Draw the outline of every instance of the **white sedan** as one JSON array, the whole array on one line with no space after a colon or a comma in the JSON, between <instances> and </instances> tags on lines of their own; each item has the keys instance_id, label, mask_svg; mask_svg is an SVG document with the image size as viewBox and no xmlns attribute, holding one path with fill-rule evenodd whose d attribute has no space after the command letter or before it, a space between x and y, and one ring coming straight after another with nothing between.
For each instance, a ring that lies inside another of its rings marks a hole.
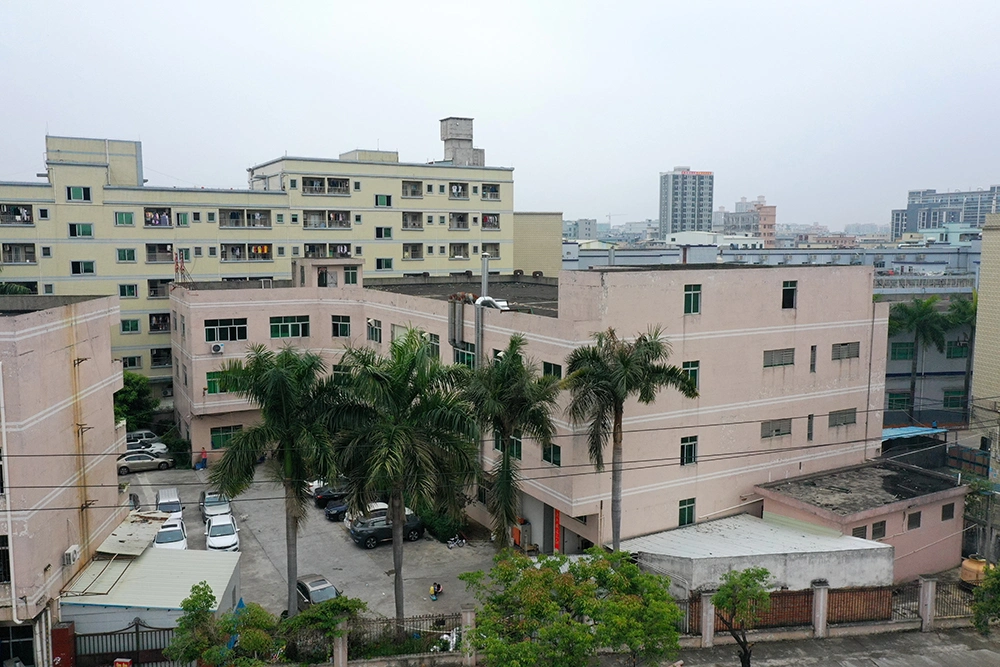
<instances>
[{"instance_id":1,"label":"white sedan","mask_svg":"<svg viewBox=\"0 0 1000 667\"><path fill-rule=\"evenodd\" d=\"M156 535L152 547L157 548L184 550L188 548L185 524L181 521L173 520L164 523Z\"/></svg>"},{"instance_id":2,"label":"white sedan","mask_svg":"<svg viewBox=\"0 0 1000 667\"><path fill-rule=\"evenodd\" d=\"M205 532L206 538L206 546L207 550L224 551L239 551L240 547L237 524L232 514L210 516L207 523Z\"/></svg>"}]
</instances>

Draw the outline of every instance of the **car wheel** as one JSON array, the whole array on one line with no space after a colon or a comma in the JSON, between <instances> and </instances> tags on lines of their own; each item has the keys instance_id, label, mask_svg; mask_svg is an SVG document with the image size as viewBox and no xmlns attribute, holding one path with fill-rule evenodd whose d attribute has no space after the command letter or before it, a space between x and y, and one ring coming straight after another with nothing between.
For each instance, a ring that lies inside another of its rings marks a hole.
<instances>
[{"instance_id":1,"label":"car wheel","mask_svg":"<svg viewBox=\"0 0 1000 667\"><path fill-rule=\"evenodd\" d=\"M121 475L125 475L129 474L130 470L127 466L120 466L118 469L118 474Z\"/></svg>"},{"instance_id":2,"label":"car wheel","mask_svg":"<svg viewBox=\"0 0 1000 667\"><path fill-rule=\"evenodd\" d=\"M159 471L160 470L166 470L169 466L167 462L161 462L158 466Z\"/></svg>"},{"instance_id":3,"label":"car wheel","mask_svg":"<svg viewBox=\"0 0 1000 667\"><path fill-rule=\"evenodd\" d=\"M373 549L377 546L378 542L374 536L371 536L365 539L364 544L365 548L369 549Z\"/></svg>"},{"instance_id":4,"label":"car wheel","mask_svg":"<svg viewBox=\"0 0 1000 667\"><path fill-rule=\"evenodd\" d=\"M415 541L419 540L421 536L420 531L416 529L412 529L407 533L406 538L409 541Z\"/></svg>"}]
</instances>

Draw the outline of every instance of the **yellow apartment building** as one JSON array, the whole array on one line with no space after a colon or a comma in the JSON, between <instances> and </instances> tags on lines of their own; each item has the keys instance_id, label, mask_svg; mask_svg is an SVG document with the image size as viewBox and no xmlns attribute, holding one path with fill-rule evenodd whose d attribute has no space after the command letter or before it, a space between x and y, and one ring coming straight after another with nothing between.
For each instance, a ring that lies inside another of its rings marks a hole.
<instances>
[{"instance_id":1,"label":"yellow apartment building","mask_svg":"<svg viewBox=\"0 0 1000 667\"><path fill-rule=\"evenodd\" d=\"M145 373L159 386L155 394L170 401L177 369L172 362L170 331L177 326L168 303L172 281L288 279L295 258L356 258L369 276L444 276L479 272L481 252L494 256L490 271L509 274L517 270L554 276L560 265L560 213L514 216L513 168L485 166L484 150L473 147L473 119L448 117L440 122L445 159L428 163L403 163L396 152L353 150L333 159L282 157L249 168L247 190L145 186L141 142L46 136L46 169L37 183L0 182L0 236L4 281L22 283L38 294L118 295L122 317L112 336L113 356L121 359L124 369ZM517 234L533 246L514 254L515 226L533 226Z\"/></svg>"}]
</instances>

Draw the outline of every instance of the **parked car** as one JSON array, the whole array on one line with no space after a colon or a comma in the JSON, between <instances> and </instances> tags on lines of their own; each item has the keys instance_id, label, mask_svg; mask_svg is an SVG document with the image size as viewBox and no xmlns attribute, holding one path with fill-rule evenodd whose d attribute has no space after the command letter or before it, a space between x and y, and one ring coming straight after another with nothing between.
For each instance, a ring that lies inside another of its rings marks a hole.
<instances>
[{"instance_id":1,"label":"parked car","mask_svg":"<svg viewBox=\"0 0 1000 667\"><path fill-rule=\"evenodd\" d=\"M313 480L307 483L306 491L308 495L313 496L317 490L321 488L326 486L328 484L323 480Z\"/></svg>"},{"instance_id":2,"label":"parked car","mask_svg":"<svg viewBox=\"0 0 1000 667\"><path fill-rule=\"evenodd\" d=\"M228 497L221 493L216 491L202 491L199 500L199 508L201 513L202 521L206 522L213 516L230 514L232 510L230 504Z\"/></svg>"},{"instance_id":3,"label":"parked car","mask_svg":"<svg viewBox=\"0 0 1000 667\"><path fill-rule=\"evenodd\" d=\"M126 475L132 472L139 472L158 469L163 470L174 467L175 461L171 458L157 456L148 452L136 452L132 453L127 453L119 456L117 461L118 475Z\"/></svg>"},{"instance_id":4,"label":"parked car","mask_svg":"<svg viewBox=\"0 0 1000 667\"><path fill-rule=\"evenodd\" d=\"M168 521L182 521L182 512L184 508L176 488L175 487L158 489L155 495L155 502L156 510L168 514Z\"/></svg>"},{"instance_id":5,"label":"parked car","mask_svg":"<svg viewBox=\"0 0 1000 667\"><path fill-rule=\"evenodd\" d=\"M328 521L340 522L344 521L348 511L348 507L346 499L342 499L336 500L332 500L327 503L325 509L325 516Z\"/></svg>"},{"instance_id":6,"label":"parked car","mask_svg":"<svg viewBox=\"0 0 1000 667\"><path fill-rule=\"evenodd\" d=\"M158 548L182 550L186 550L188 547L187 543L186 528L182 520L165 522L155 536L152 546Z\"/></svg>"},{"instance_id":7,"label":"parked car","mask_svg":"<svg viewBox=\"0 0 1000 667\"><path fill-rule=\"evenodd\" d=\"M138 442L143 440L156 441L160 441L160 436L147 429L139 430L126 433L126 438L127 444Z\"/></svg>"},{"instance_id":8,"label":"parked car","mask_svg":"<svg viewBox=\"0 0 1000 667\"><path fill-rule=\"evenodd\" d=\"M127 442L126 447L127 451L143 451L159 455L168 453L168 447L163 443L158 441L144 440L137 440L139 441Z\"/></svg>"},{"instance_id":9,"label":"parked car","mask_svg":"<svg viewBox=\"0 0 1000 667\"><path fill-rule=\"evenodd\" d=\"M350 534L355 543L369 549L375 548L380 542L392 540L392 526L387 516L383 514L379 516L358 517L351 522ZM406 509L406 521L403 528L403 538L409 541L416 541L422 538L424 533L424 525L419 516Z\"/></svg>"},{"instance_id":10,"label":"parked car","mask_svg":"<svg viewBox=\"0 0 1000 667\"><path fill-rule=\"evenodd\" d=\"M231 514L211 515L207 521L205 533L206 537L206 546L208 550L223 551L240 551L239 530L235 519Z\"/></svg>"},{"instance_id":11,"label":"parked car","mask_svg":"<svg viewBox=\"0 0 1000 667\"><path fill-rule=\"evenodd\" d=\"M388 511L388 504L384 502L373 502L368 505L367 511L366 511L363 516L371 518L372 517L385 516ZM350 524L357 518L361 517L363 515L352 513L348 513L344 519ZM410 513L413 511L407 508L405 512Z\"/></svg>"},{"instance_id":12,"label":"parked car","mask_svg":"<svg viewBox=\"0 0 1000 667\"><path fill-rule=\"evenodd\" d=\"M297 581L298 603L298 611L303 611L313 604L317 604L340 596L341 592L323 576L316 574L309 574L298 577Z\"/></svg>"},{"instance_id":13,"label":"parked car","mask_svg":"<svg viewBox=\"0 0 1000 667\"><path fill-rule=\"evenodd\" d=\"M313 496L316 507L321 508L325 508L329 502L343 500L347 495L347 491L342 487L323 486L316 490Z\"/></svg>"}]
</instances>

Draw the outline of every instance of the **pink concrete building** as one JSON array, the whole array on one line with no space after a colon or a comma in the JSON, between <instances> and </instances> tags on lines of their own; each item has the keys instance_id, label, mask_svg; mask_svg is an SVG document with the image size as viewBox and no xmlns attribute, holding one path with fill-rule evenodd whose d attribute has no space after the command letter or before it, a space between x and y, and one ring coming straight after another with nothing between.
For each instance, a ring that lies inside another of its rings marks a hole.
<instances>
[{"instance_id":1,"label":"pink concrete building","mask_svg":"<svg viewBox=\"0 0 1000 667\"><path fill-rule=\"evenodd\" d=\"M625 411L625 461L622 536L627 538L743 511L760 512L761 501L752 489L758 484L860 463L879 454L885 354L871 354L885 346L888 306L871 301L872 268L856 266L750 266L716 264L562 272L558 278L491 277L489 295L508 302L510 309L484 311L483 352L501 349L515 331L526 335L529 356L546 372L561 376L568 352L591 341L591 333L613 327L627 337L659 323L672 344L671 362L687 370L698 382L701 397L689 400L667 390L649 407L631 401ZM334 360L349 345L370 345L384 353L395 334L411 326L428 332L445 362L472 363L475 357L474 307L447 301L451 294L480 292L478 279L467 276L365 280L357 261L345 260L304 260L293 267L294 281L176 284L172 296L177 422L196 452L205 446L215 457L231 433L256 419L250 405L220 392L213 375L226 359L243 357L248 343L309 348ZM519 450L523 477L522 515L530 524L524 539L545 551L573 551L610 539L610 472L595 473L588 458L583 426L574 428L560 410L555 445L545 449L526 439ZM494 462L493 438L484 436L482 454L486 466ZM487 521L484 505L474 502L469 511L476 520Z\"/></svg>"},{"instance_id":2,"label":"pink concrete building","mask_svg":"<svg viewBox=\"0 0 1000 667\"><path fill-rule=\"evenodd\" d=\"M112 394L122 386L121 366L112 360L110 335L119 320L118 297L68 296L4 296L0 298L0 437L2 441L2 494L0 498L0 660L18 656L25 664L52 665L49 627L58 620L56 602L61 591L86 564L96 548L121 521L126 512L127 494L119 494L115 458L124 445L124 425L116 430Z\"/></svg>"},{"instance_id":3,"label":"pink concrete building","mask_svg":"<svg viewBox=\"0 0 1000 667\"><path fill-rule=\"evenodd\" d=\"M922 574L932 574L958 566L961 561L962 537L964 530L964 497L969 490L950 476L887 460L797 477L758 486L755 490L764 498L763 511L766 519L794 524L804 523L829 529L839 534L878 541L894 547L894 582L912 581Z\"/></svg>"}]
</instances>

